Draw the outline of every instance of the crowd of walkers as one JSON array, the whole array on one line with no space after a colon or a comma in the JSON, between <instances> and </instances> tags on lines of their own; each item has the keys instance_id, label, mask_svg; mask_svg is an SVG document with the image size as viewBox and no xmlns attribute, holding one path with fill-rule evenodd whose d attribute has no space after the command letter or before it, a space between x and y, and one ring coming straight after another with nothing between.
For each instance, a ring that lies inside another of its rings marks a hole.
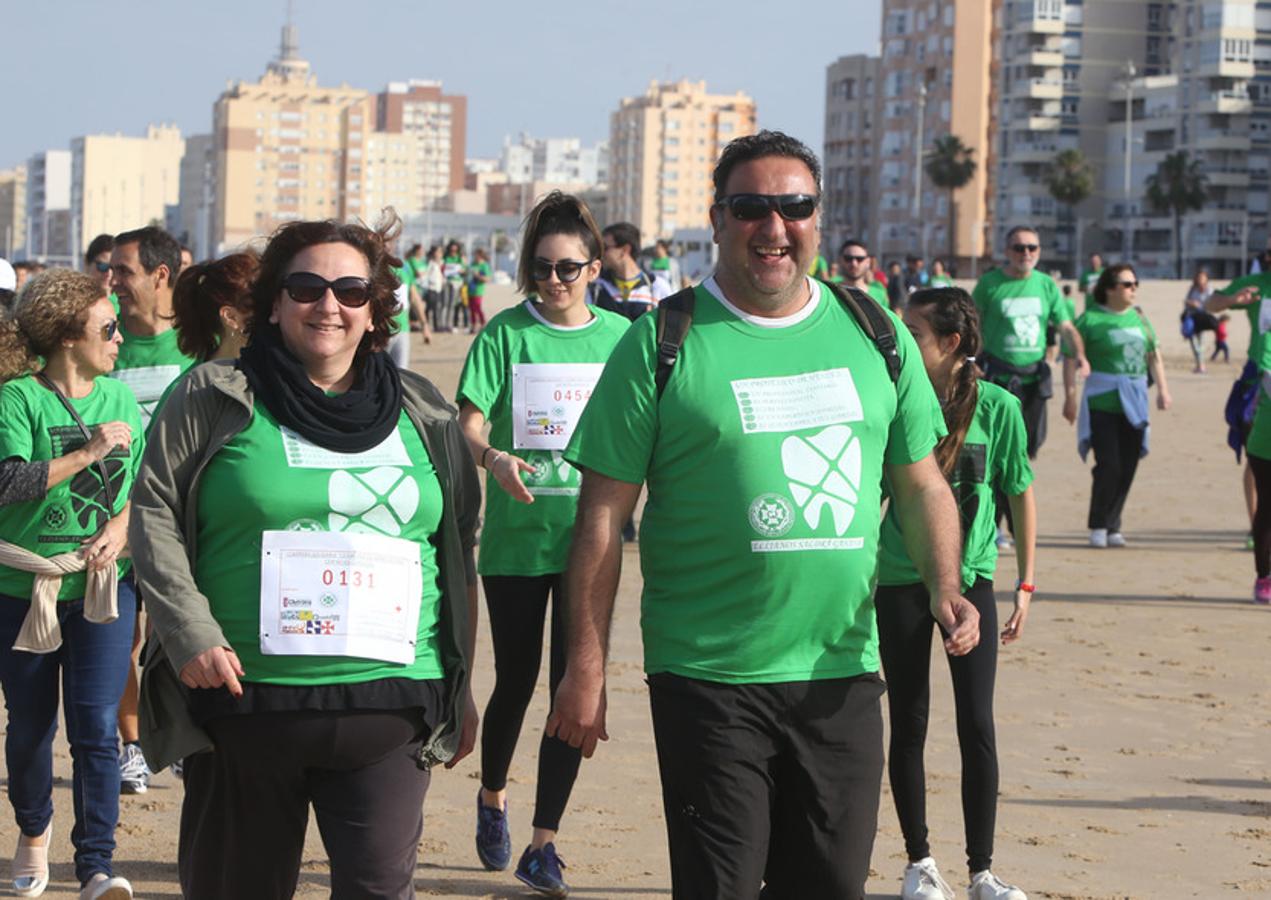
<instances>
[{"instance_id":1,"label":"crowd of walkers","mask_svg":"<svg viewBox=\"0 0 1271 900\"><path fill-rule=\"evenodd\" d=\"M1031 464L1046 438L1053 346L1062 354L1062 413L1094 460L1087 527L1092 548L1125 547L1121 515L1148 438L1150 384L1160 411L1171 405L1157 334L1137 303L1134 267L1095 260L1077 284L1088 300L1081 315L1038 264L1039 232L1023 225L1006 235L1005 262L962 290L939 260L879 265L862 239L844 240L832 262L819 255L820 163L802 142L768 130L727 144L713 172L716 270L687 286L664 242L647 256L631 223L598 224L582 199L553 191L525 219L515 279L522 301L486 320L482 300L495 274L485 250L413 243L398 256L400 223L289 222L255 251L194 263L171 236L154 226L94 240L79 271L0 272L0 678L8 711L5 758L19 838L10 878L20 897L46 890L54 815L52 745L60 701L72 755L74 869L84 900L133 896L112 862L121 792L144 793L153 774L171 765L184 782L177 868L186 898L290 897L297 888L310 807L319 825L335 897L410 898L431 772L479 751L474 852L488 871L511 868L520 806L508 778L549 637L550 716L539 737L530 837L515 860L514 876L543 896L568 894L558 840L579 768L606 737L605 663L623 540L632 541L639 497L644 653L676 898L861 897L873 847L884 767L905 841L905 900L947 900L955 895L930 853L925 766L932 637L938 626L956 702L968 892L972 900L1025 900L992 870L999 773L993 706L999 648L1022 638L1034 591L1038 521ZM1253 497L1271 490L1271 414L1256 399L1269 348L1260 330L1262 275L1213 293L1200 275L1187 296L1183 327L1203 371L1198 334L1224 334L1225 309L1245 309L1253 327L1249 366L1234 392L1236 451L1247 450ZM453 399L410 369L411 330L474 334ZM1250 503L1259 602L1271 602L1271 511ZM1010 614L999 624L994 587L1000 550L1016 559ZM474 662L481 587L494 659ZM474 664L492 667L495 687L481 710L471 688ZM881 674L886 676L890 742L884 755Z\"/></svg>"}]
</instances>

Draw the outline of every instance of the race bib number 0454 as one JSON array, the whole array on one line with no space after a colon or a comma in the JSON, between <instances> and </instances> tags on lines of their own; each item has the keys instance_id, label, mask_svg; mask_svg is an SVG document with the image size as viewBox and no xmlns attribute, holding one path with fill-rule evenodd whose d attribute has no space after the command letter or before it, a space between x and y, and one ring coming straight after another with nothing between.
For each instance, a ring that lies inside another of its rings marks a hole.
<instances>
[{"instance_id":1,"label":"race bib number 0454","mask_svg":"<svg viewBox=\"0 0 1271 900\"><path fill-rule=\"evenodd\" d=\"M604 368L601 363L535 364L513 364L512 373L513 444L516 449L564 450Z\"/></svg>"}]
</instances>

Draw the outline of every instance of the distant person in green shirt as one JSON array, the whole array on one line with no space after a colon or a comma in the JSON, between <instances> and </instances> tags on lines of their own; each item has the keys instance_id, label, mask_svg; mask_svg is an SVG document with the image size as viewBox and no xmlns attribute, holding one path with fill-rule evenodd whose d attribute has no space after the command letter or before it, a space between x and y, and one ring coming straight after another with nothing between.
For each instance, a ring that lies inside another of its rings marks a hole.
<instances>
[{"instance_id":1,"label":"distant person in green shirt","mask_svg":"<svg viewBox=\"0 0 1271 900\"><path fill-rule=\"evenodd\" d=\"M945 268L943 261L935 258L932 262L929 279L929 287L953 287L953 282Z\"/></svg>"},{"instance_id":2,"label":"distant person in green shirt","mask_svg":"<svg viewBox=\"0 0 1271 900\"><path fill-rule=\"evenodd\" d=\"M870 263L872 256L860 239L848 238L840 245L839 258L843 275L842 284L846 287L856 288L867 293L883 308L889 308L889 301L886 287L873 278Z\"/></svg>"},{"instance_id":3,"label":"distant person in green shirt","mask_svg":"<svg viewBox=\"0 0 1271 900\"><path fill-rule=\"evenodd\" d=\"M479 248L474 251L473 260L469 268L469 291L470 333L475 334L480 332L486 323L486 319L483 309L483 300L486 287L492 276L492 271L486 250Z\"/></svg>"},{"instance_id":4,"label":"distant person in green shirt","mask_svg":"<svg viewBox=\"0 0 1271 900\"><path fill-rule=\"evenodd\" d=\"M453 332L460 314L464 279L467 269L460 244L456 241L451 241L446 246L442 261L442 268L444 279L444 288L438 308L438 332Z\"/></svg>"},{"instance_id":5,"label":"distant person in green shirt","mask_svg":"<svg viewBox=\"0 0 1271 900\"><path fill-rule=\"evenodd\" d=\"M1104 270L1104 262L1100 254L1094 252L1089 258L1088 265L1080 274L1078 280L1079 286L1085 297L1085 308L1089 309L1094 302L1094 289L1100 276Z\"/></svg>"},{"instance_id":6,"label":"distant person in green shirt","mask_svg":"<svg viewBox=\"0 0 1271 900\"><path fill-rule=\"evenodd\" d=\"M913 338L901 327L896 334L899 369L893 382L881 351L829 288L806 275L819 241L819 161L804 144L780 132L763 131L729 142L714 169L710 219L720 256L714 274L693 290L694 319L659 397L657 314L637 319L616 347L564 456L584 472L568 574L569 664L547 727L589 755L605 736L605 657L622 552L621 530L647 481L648 493L639 544L643 582L641 629L676 897L755 898L763 881L773 896L862 897L876 828L883 762L880 682L872 600L883 476L893 485L892 500L912 523L908 545L932 591L931 612L951 634L944 646L959 656L978 640L978 614L960 592L956 506L931 452L945 428Z\"/></svg>"},{"instance_id":7,"label":"distant person in green shirt","mask_svg":"<svg viewBox=\"0 0 1271 900\"><path fill-rule=\"evenodd\" d=\"M670 254L670 246L666 240L658 239L654 247L654 255L650 263L650 273L652 277L663 280L668 288L668 294L680 290L683 285L679 264L677 260Z\"/></svg>"},{"instance_id":8,"label":"distant person in green shirt","mask_svg":"<svg viewBox=\"0 0 1271 900\"><path fill-rule=\"evenodd\" d=\"M116 714L128 667L137 602L131 580L119 580L130 564L118 560L127 543L131 491L146 442L135 398L125 386L104 376L114 367L120 341L116 316L99 278L55 268L31 279L24 289L15 318L0 323L0 523L6 559L0 566L0 676L7 712L5 748L9 797L20 833L10 875L12 888L18 896L38 897L48 884L54 798L52 737L56 729L60 692L65 709L66 733L73 758L71 795L57 792L73 809L74 876L82 897L132 897L128 881L112 872L112 857L119 814ZM65 574L41 585L35 574L47 558L57 558ZM46 629L36 627L37 612L43 610Z\"/></svg>"},{"instance_id":9,"label":"distant person in green shirt","mask_svg":"<svg viewBox=\"0 0 1271 900\"><path fill-rule=\"evenodd\" d=\"M1091 449L1095 456L1087 524L1090 544L1094 548L1123 547L1126 543L1122 530L1122 512L1141 457L1148 453L1148 373L1152 373L1157 389L1157 409L1169 410L1171 399L1155 331L1135 303L1139 279L1130 265L1120 264L1107 267L1097 281L1092 295L1095 302L1077 321L1075 327L1083 337L1090 368L1079 405L1075 393L1075 361L1064 358L1064 418L1078 427L1078 450L1083 460Z\"/></svg>"},{"instance_id":10,"label":"distant person in green shirt","mask_svg":"<svg viewBox=\"0 0 1271 900\"><path fill-rule=\"evenodd\" d=\"M488 870L503 870L512 861L507 809L508 773L540 667L549 599L551 646L549 686L554 693L565 670L565 568L578 499L580 474L561 456L605 363L630 322L623 315L588 304L588 288L601 273L602 235L585 203L571 195L552 191L528 215L518 263L518 286L528 299L496 316L473 342L458 383L459 418L474 458L487 472L485 521L477 569L482 577L494 649L495 685L484 714L481 744L481 787L477 800L476 850ZM517 863L516 877L547 896L565 896L555 840L582 759L579 750L556 737L543 735L539 747L532 839Z\"/></svg>"},{"instance_id":11,"label":"distant person in green shirt","mask_svg":"<svg viewBox=\"0 0 1271 900\"><path fill-rule=\"evenodd\" d=\"M95 237L90 243L85 253L83 271L98 280L104 289L109 293L112 305L118 314L119 310L118 299L114 293L110 291L111 272L110 259L114 244L114 236L104 233Z\"/></svg>"},{"instance_id":12,"label":"distant person in green shirt","mask_svg":"<svg viewBox=\"0 0 1271 900\"><path fill-rule=\"evenodd\" d=\"M1014 593L1014 610L999 637L1004 645L1022 636L1034 589L1036 511L1020 401L1001 388L981 378L973 361L981 349L978 315L969 294L959 288L921 289L910 296L904 315L940 401L948 433L937 445L934 455L956 498L961 519L962 590L979 612L980 643L966 656L949 656L962 761L961 790L971 900L1027 900L1024 893L991 873L999 779L993 707L999 638L993 580L998 561L994 492L1008 496L1016 526L1017 580ZM905 898L937 898L944 884L928 843L925 772L923 761L929 705L932 620L929 593L906 547L907 522L893 505L882 523L875 605L891 727L888 757L890 785L909 860L901 896Z\"/></svg>"}]
</instances>

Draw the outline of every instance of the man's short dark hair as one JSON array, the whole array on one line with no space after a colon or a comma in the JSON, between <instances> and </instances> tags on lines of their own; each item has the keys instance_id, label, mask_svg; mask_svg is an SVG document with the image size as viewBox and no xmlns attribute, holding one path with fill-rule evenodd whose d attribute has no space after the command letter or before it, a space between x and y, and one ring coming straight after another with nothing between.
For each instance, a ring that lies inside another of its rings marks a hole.
<instances>
[{"instance_id":1,"label":"man's short dark hair","mask_svg":"<svg viewBox=\"0 0 1271 900\"><path fill-rule=\"evenodd\" d=\"M138 244L138 256L142 266L147 274L152 273L162 264L168 268L168 285L173 286L181 266L180 245L175 238L162 229L155 226L149 226L119 234L115 238L115 246L118 247L133 243Z\"/></svg>"},{"instance_id":2,"label":"man's short dark hair","mask_svg":"<svg viewBox=\"0 0 1271 900\"><path fill-rule=\"evenodd\" d=\"M854 238L848 238L842 242L837 253L840 257L844 255L845 250L850 246L859 246L866 256L871 255L867 246L862 240Z\"/></svg>"},{"instance_id":3,"label":"man's short dark hair","mask_svg":"<svg viewBox=\"0 0 1271 900\"><path fill-rule=\"evenodd\" d=\"M95 237L90 243L85 253L85 263L91 263L95 258L103 253L108 253L113 250L115 243L114 236L104 233Z\"/></svg>"},{"instance_id":4,"label":"man's short dark hair","mask_svg":"<svg viewBox=\"0 0 1271 900\"><path fill-rule=\"evenodd\" d=\"M727 182L732 171L737 165L757 159L774 156L795 158L803 162L809 169L814 181L818 198L821 190L821 169L819 161L811 149L800 141L780 131L764 130L756 134L735 138L726 145L713 171L714 199L716 203L724 199Z\"/></svg>"},{"instance_id":5,"label":"man's short dark hair","mask_svg":"<svg viewBox=\"0 0 1271 900\"><path fill-rule=\"evenodd\" d=\"M602 235L610 237L616 247L627 247L633 260L639 256L641 248L639 229L633 224L628 222L621 222L607 225L602 231Z\"/></svg>"},{"instance_id":6,"label":"man's short dark hair","mask_svg":"<svg viewBox=\"0 0 1271 900\"><path fill-rule=\"evenodd\" d=\"M1006 235L1006 243L1009 245L1016 235L1023 232L1029 232L1040 235L1040 233L1036 227L1028 225L1016 225L1010 229Z\"/></svg>"}]
</instances>

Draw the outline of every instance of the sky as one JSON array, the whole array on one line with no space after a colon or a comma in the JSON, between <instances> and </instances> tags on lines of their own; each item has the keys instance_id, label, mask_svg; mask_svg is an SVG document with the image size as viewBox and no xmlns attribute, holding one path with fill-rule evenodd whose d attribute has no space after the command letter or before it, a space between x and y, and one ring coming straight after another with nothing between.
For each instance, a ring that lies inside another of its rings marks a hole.
<instances>
[{"instance_id":1,"label":"sky","mask_svg":"<svg viewBox=\"0 0 1271 900\"><path fill-rule=\"evenodd\" d=\"M878 52L880 0L731 0L626 0L569 0L436 3L432 0L293 0L301 54L323 86L344 83L378 93L389 81L442 80L445 91L468 96L467 157L497 157L505 136L578 137L588 144L608 137L608 118L622 97L643 94L651 80L705 80L710 93L748 92L756 101L760 127L782 129L822 150L825 67L841 55ZM116 0L0 0L0 95L5 122L0 127L0 169L11 167L46 149L68 149L71 138L93 133L143 134L148 123L174 123L186 135L210 132L213 103L230 80L256 81L278 51L287 0Z\"/></svg>"}]
</instances>

